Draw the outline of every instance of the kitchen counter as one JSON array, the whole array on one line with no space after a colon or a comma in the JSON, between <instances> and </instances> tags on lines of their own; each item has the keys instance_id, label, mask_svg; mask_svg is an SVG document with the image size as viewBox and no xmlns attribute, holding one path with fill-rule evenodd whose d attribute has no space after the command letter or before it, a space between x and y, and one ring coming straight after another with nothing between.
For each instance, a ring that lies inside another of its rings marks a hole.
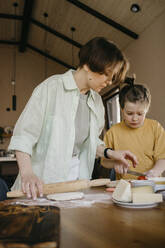
<instances>
[{"instance_id":1,"label":"kitchen counter","mask_svg":"<svg viewBox=\"0 0 165 248\"><path fill-rule=\"evenodd\" d=\"M81 206L77 204L78 200L73 205L69 203L63 204L54 204L60 208L60 217L61 221L60 226L60 248L66 248L70 247L75 248L132 248L136 247L137 248L165 248L165 201L156 207L145 209L134 209L119 207L112 202L111 193L105 191L105 187L100 187L87 190L84 191L85 195L90 196L97 201L92 201L93 204L85 205L83 199ZM104 195L105 201L104 203L103 197ZM13 201L11 200L7 202Z\"/></svg>"},{"instance_id":2,"label":"kitchen counter","mask_svg":"<svg viewBox=\"0 0 165 248\"><path fill-rule=\"evenodd\" d=\"M16 158L14 157L15 158L11 157L0 157L0 162L7 162L16 161Z\"/></svg>"},{"instance_id":3,"label":"kitchen counter","mask_svg":"<svg viewBox=\"0 0 165 248\"><path fill-rule=\"evenodd\" d=\"M18 170L17 161L15 157L14 158L12 157L0 157L0 176L1 176L17 175L18 174Z\"/></svg>"}]
</instances>

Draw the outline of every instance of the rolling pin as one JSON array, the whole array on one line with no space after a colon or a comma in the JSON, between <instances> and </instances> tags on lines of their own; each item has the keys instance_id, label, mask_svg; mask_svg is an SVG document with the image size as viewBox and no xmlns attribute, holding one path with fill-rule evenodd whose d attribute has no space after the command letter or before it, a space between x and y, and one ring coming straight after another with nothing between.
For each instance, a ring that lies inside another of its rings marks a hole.
<instances>
[{"instance_id":1,"label":"rolling pin","mask_svg":"<svg viewBox=\"0 0 165 248\"><path fill-rule=\"evenodd\" d=\"M100 186L106 185L110 183L110 179L102 179L90 180L84 179L82 180L78 180L63 182L56 183L46 184L43 185L43 194L45 195L57 193L72 192L81 190L86 189L91 187ZM11 191L7 192L7 196L8 198L15 197L22 197L26 195L20 190L14 190L16 191Z\"/></svg>"}]
</instances>

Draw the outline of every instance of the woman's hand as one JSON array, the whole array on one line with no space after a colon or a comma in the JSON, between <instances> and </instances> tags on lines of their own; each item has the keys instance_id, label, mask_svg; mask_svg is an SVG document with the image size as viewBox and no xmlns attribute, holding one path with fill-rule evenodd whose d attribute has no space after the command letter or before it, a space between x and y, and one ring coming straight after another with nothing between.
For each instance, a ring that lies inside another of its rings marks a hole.
<instances>
[{"instance_id":1,"label":"woman's hand","mask_svg":"<svg viewBox=\"0 0 165 248\"><path fill-rule=\"evenodd\" d=\"M131 164L130 163L129 161L131 161L134 168L136 167L138 163L137 159L135 155L129 151L124 151L118 150L116 151L108 150L108 154L109 158L111 158L114 162L114 167L116 171L117 172L121 174L122 174L126 173Z\"/></svg>"},{"instance_id":2,"label":"woman's hand","mask_svg":"<svg viewBox=\"0 0 165 248\"><path fill-rule=\"evenodd\" d=\"M123 150L113 150L109 149L107 150L107 154L108 158L105 158L104 155L104 151L106 147L103 145L99 145L97 148L96 156L102 157L102 165L106 168L115 168L116 172L120 173L121 174L127 173L127 171L131 164L130 161L132 162L133 167L136 167L138 163L137 159L135 155L129 151Z\"/></svg>"},{"instance_id":3,"label":"woman's hand","mask_svg":"<svg viewBox=\"0 0 165 248\"><path fill-rule=\"evenodd\" d=\"M32 198L31 197L35 200L36 200L38 194L41 198L43 195L43 182L33 173L28 173L28 174L26 173L25 175L21 175L21 182L23 194L24 193L26 194L28 198Z\"/></svg>"},{"instance_id":4,"label":"woman's hand","mask_svg":"<svg viewBox=\"0 0 165 248\"><path fill-rule=\"evenodd\" d=\"M43 195L43 183L33 172L31 162L31 158L29 154L20 151L16 151L16 156L20 173L21 177L22 192L23 191L26 195L27 193L27 197L30 198L36 199L38 194L41 198Z\"/></svg>"},{"instance_id":5,"label":"woman's hand","mask_svg":"<svg viewBox=\"0 0 165 248\"><path fill-rule=\"evenodd\" d=\"M123 166L123 164L115 164L114 166L115 172L117 172L119 174L126 174L128 169L127 167Z\"/></svg>"}]
</instances>

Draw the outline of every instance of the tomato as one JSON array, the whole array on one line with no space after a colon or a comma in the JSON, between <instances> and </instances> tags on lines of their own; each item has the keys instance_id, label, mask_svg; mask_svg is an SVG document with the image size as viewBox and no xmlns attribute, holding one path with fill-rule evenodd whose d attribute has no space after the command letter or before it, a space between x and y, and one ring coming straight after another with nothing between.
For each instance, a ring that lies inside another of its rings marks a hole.
<instances>
[{"instance_id":1,"label":"tomato","mask_svg":"<svg viewBox=\"0 0 165 248\"><path fill-rule=\"evenodd\" d=\"M140 176L139 175L138 180L147 180L146 176Z\"/></svg>"},{"instance_id":2,"label":"tomato","mask_svg":"<svg viewBox=\"0 0 165 248\"><path fill-rule=\"evenodd\" d=\"M106 191L109 192L114 192L115 188L106 188Z\"/></svg>"}]
</instances>

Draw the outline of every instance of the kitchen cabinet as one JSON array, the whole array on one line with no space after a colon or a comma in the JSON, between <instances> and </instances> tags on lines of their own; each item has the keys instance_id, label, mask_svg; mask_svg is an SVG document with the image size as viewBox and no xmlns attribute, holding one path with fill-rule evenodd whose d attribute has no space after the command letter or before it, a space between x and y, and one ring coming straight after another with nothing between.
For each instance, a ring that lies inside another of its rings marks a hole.
<instances>
[{"instance_id":1,"label":"kitchen cabinet","mask_svg":"<svg viewBox=\"0 0 165 248\"><path fill-rule=\"evenodd\" d=\"M0 176L3 180L4 179L8 186L10 188L13 184L15 180L17 175L18 175L18 167L17 163L16 158L8 157L0 157Z\"/></svg>"}]
</instances>

